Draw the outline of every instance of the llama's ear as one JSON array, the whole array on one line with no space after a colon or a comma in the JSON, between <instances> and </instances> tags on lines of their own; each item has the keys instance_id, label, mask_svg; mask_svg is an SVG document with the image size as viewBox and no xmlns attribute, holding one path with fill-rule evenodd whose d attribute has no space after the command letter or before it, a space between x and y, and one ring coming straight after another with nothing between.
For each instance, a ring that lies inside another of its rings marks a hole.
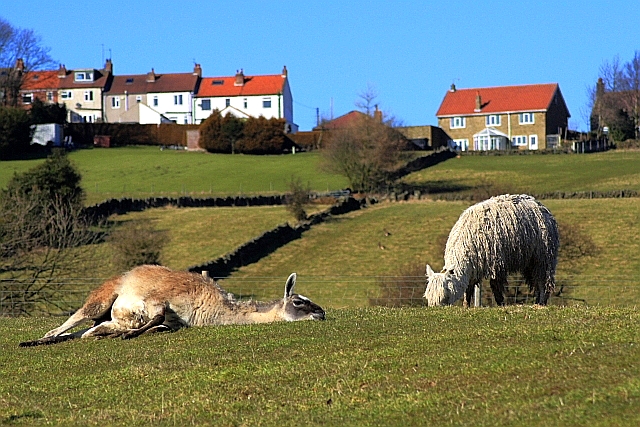
<instances>
[{"instance_id":1,"label":"llama's ear","mask_svg":"<svg viewBox=\"0 0 640 427\"><path fill-rule=\"evenodd\" d=\"M293 290L296 283L296 277L297 277L296 273L292 273L288 278L285 285L285 292L284 297L285 299L289 297L293 294Z\"/></svg>"},{"instance_id":2,"label":"llama's ear","mask_svg":"<svg viewBox=\"0 0 640 427\"><path fill-rule=\"evenodd\" d=\"M426 267L426 274L427 278L430 278L434 273L433 269L427 264Z\"/></svg>"}]
</instances>

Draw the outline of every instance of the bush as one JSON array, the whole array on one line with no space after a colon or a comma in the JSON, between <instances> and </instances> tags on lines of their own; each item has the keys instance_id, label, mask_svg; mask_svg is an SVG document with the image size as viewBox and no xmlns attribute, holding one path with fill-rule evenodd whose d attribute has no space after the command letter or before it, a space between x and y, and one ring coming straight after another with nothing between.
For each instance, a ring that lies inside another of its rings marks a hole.
<instances>
[{"instance_id":1,"label":"bush","mask_svg":"<svg viewBox=\"0 0 640 427\"><path fill-rule=\"evenodd\" d=\"M9 107L0 107L0 160L19 157L29 151L32 134L33 132L30 127L31 123L28 113L21 109Z\"/></svg>"},{"instance_id":2,"label":"bush","mask_svg":"<svg viewBox=\"0 0 640 427\"><path fill-rule=\"evenodd\" d=\"M113 263L116 268L123 271L127 271L136 266L147 264L160 264L160 258L162 249L168 241L168 236L163 232L155 230L151 224L147 222L126 222L109 234L108 241L113 249Z\"/></svg>"},{"instance_id":3,"label":"bush","mask_svg":"<svg viewBox=\"0 0 640 427\"><path fill-rule=\"evenodd\" d=\"M307 215L304 207L309 203L310 193L310 185L304 186L300 177L292 177L289 186L290 193L286 197L287 210L294 216L297 221L301 221L307 219Z\"/></svg>"},{"instance_id":4,"label":"bush","mask_svg":"<svg viewBox=\"0 0 640 427\"><path fill-rule=\"evenodd\" d=\"M237 142L236 147L238 151L248 154L281 154L290 144L284 133L285 119L275 119L277 118L267 119L261 116L258 118L250 118L246 120L242 137Z\"/></svg>"},{"instance_id":5,"label":"bush","mask_svg":"<svg viewBox=\"0 0 640 427\"><path fill-rule=\"evenodd\" d=\"M425 267L424 263L419 265L411 265L405 266L399 270L397 274L393 276L387 276L377 279L380 292L380 296L376 298L369 298L369 304L373 306L398 307L405 306L423 306L427 304L423 297L426 287Z\"/></svg>"}]
</instances>

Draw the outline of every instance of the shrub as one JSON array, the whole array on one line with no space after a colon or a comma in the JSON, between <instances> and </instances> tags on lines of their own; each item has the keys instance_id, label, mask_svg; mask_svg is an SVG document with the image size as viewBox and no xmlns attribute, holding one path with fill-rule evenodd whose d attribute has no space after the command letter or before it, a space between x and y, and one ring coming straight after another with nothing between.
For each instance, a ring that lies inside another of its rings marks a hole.
<instances>
[{"instance_id":1,"label":"shrub","mask_svg":"<svg viewBox=\"0 0 640 427\"><path fill-rule=\"evenodd\" d=\"M147 222L126 222L110 233L108 240L113 249L113 263L116 268L123 271L127 271L136 266L147 264L160 264L160 258L162 249L168 241L168 237L166 233L155 230L151 224Z\"/></svg>"},{"instance_id":2,"label":"shrub","mask_svg":"<svg viewBox=\"0 0 640 427\"><path fill-rule=\"evenodd\" d=\"M267 119L261 116L258 118L250 118L245 121L242 137L237 142L236 147L238 151L249 154L278 154L283 152L287 146L288 141L284 133L285 119L275 119L277 118Z\"/></svg>"},{"instance_id":3,"label":"shrub","mask_svg":"<svg viewBox=\"0 0 640 427\"><path fill-rule=\"evenodd\" d=\"M401 268L396 275L382 277L377 279L380 292L380 296L375 298L369 298L369 305L376 306L394 307L409 306L424 306L426 302L423 296L426 287L425 268L424 264L418 265L408 265Z\"/></svg>"},{"instance_id":4,"label":"shrub","mask_svg":"<svg viewBox=\"0 0 640 427\"><path fill-rule=\"evenodd\" d=\"M0 107L0 160L18 157L29 151L32 133L30 126L31 122L27 112L21 109L9 107Z\"/></svg>"},{"instance_id":5,"label":"shrub","mask_svg":"<svg viewBox=\"0 0 640 427\"><path fill-rule=\"evenodd\" d=\"M290 193L286 197L286 202L287 210L294 216L297 221L301 221L307 219L307 215L304 207L309 203L310 191L310 185L304 186L300 177L292 177L289 186Z\"/></svg>"}]
</instances>

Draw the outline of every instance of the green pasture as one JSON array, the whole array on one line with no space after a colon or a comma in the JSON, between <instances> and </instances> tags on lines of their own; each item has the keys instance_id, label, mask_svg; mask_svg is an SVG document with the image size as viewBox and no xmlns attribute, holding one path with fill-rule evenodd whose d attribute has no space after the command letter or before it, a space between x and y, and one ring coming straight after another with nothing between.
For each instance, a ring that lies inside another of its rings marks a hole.
<instances>
[{"instance_id":1,"label":"green pasture","mask_svg":"<svg viewBox=\"0 0 640 427\"><path fill-rule=\"evenodd\" d=\"M258 426L338 425L343 426L424 426L428 425L487 426L636 426L640 424L640 358L640 315L637 310L599 307L568 308L519 306L468 310L456 307L440 308L388 309L379 308L327 310L327 321L191 328L174 333L143 336L132 341L114 340L76 340L52 346L17 348L18 342L35 338L64 321L59 318L0 318L0 424L82 426L96 425L159 426L189 425Z\"/></svg>"},{"instance_id":2,"label":"green pasture","mask_svg":"<svg viewBox=\"0 0 640 427\"><path fill-rule=\"evenodd\" d=\"M70 152L69 157L79 169L82 176L81 184L87 194L87 205L107 199L124 197L141 198L156 196L220 196L244 194L281 194L289 191L289 183L293 176L299 177L303 183L318 192L347 188L347 182L342 176L324 172L318 166L320 158L318 153L300 153L293 155L263 156L214 154L171 150L160 150L156 147L123 147L108 149L87 149ZM4 187L15 172L24 172L43 160L0 161L0 188Z\"/></svg>"},{"instance_id":3,"label":"green pasture","mask_svg":"<svg viewBox=\"0 0 640 427\"><path fill-rule=\"evenodd\" d=\"M504 193L533 193L591 191L640 190L640 151L612 151L585 155L579 154L511 156L462 156L439 164L435 166L406 176L402 181L422 188L427 192L469 191L479 187L493 187Z\"/></svg>"},{"instance_id":4,"label":"green pasture","mask_svg":"<svg viewBox=\"0 0 640 427\"><path fill-rule=\"evenodd\" d=\"M398 278L417 266L419 271L428 263L436 270L442 268L444 244L449 231L469 202L420 201L405 203L382 203L344 215L314 226L299 238L256 263L243 267L220 282L226 289L241 295L252 295L258 298L274 298L281 294L284 280L291 272L298 272L298 291L325 305L333 307L367 306L369 297L379 296L381 278ZM622 199L570 199L544 201L561 223L571 225L595 244L596 254L582 258L570 265L560 260L557 275L558 283L568 285L570 302L592 305L597 304L633 305L640 303L640 200L636 198ZM293 219L284 207L248 207L244 208L163 208L128 214L114 218L119 221L151 221L157 229L165 231L170 238L161 255L162 263L174 269L182 269L218 258L267 230ZM416 293L424 293L424 277L414 277ZM105 270L101 273L106 277L117 272Z\"/></svg>"}]
</instances>

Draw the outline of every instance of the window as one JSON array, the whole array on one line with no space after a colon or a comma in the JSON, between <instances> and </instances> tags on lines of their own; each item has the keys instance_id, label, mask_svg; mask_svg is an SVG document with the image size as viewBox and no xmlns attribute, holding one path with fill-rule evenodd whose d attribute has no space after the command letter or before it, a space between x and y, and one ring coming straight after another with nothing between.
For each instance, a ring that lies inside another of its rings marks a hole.
<instances>
[{"instance_id":1,"label":"window","mask_svg":"<svg viewBox=\"0 0 640 427\"><path fill-rule=\"evenodd\" d=\"M244 108L245 109L249 108L248 107L248 103L247 98L244 98L243 102Z\"/></svg>"},{"instance_id":2,"label":"window","mask_svg":"<svg viewBox=\"0 0 640 427\"><path fill-rule=\"evenodd\" d=\"M49 102L53 102L53 92L49 91L47 92L46 93L46 100Z\"/></svg>"},{"instance_id":3,"label":"window","mask_svg":"<svg viewBox=\"0 0 640 427\"><path fill-rule=\"evenodd\" d=\"M75 81L82 82L89 82L93 81L93 72L89 71L84 71L80 72L75 72Z\"/></svg>"},{"instance_id":4,"label":"window","mask_svg":"<svg viewBox=\"0 0 640 427\"><path fill-rule=\"evenodd\" d=\"M174 95L174 105L182 105L183 103L183 95L181 94L179 95Z\"/></svg>"},{"instance_id":5,"label":"window","mask_svg":"<svg viewBox=\"0 0 640 427\"><path fill-rule=\"evenodd\" d=\"M33 94L31 93L26 93L22 95L22 103L25 104L31 104L33 101Z\"/></svg>"},{"instance_id":6,"label":"window","mask_svg":"<svg viewBox=\"0 0 640 427\"><path fill-rule=\"evenodd\" d=\"M534 113L520 113L519 116L519 124L533 124L534 122Z\"/></svg>"},{"instance_id":7,"label":"window","mask_svg":"<svg viewBox=\"0 0 640 427\"><path fill-rule=\"evenodd\" d=\"M61 94L61 99L72 99L73 95L72 91L68 90L66 91L62 91Z\"/></svg>"},{"instance_id":8,"label":"window","mask_svg":"<svg viewBox=\"0 0 640 427\"><path fill-rule=\"evenodd\" d=\"M213 80L212 83L212 85L222 85L224 84L224 80Z\"/></svg>"},{"instance_id":9,"label":"window","mask_svg":"<svg viewBox=\"0 0 640 427\"><path fill-rule=\"evenodd\" d=\"M153 106L157 107L159 105L158 100L158 96L153 96L153 102L152 100Z\"/></svg>"},{"instance_id":10,"label":"window","mask_svg":"<svg viewBox=\"0 0 640 427\"><path fill-rule=\"evenodd\" d=\"M525 136L516 136L512 138L512 146L516 146L518 147L523 146L527 146L527 137Z\"/></svg>"},{"instance_id":11,"label":"window","mask_svg":"<svg viewBox=\"0 0 640 427\"><path fill-rule=\"evenodd\" d=\"M115 96L111 98L111 107L114 109L120 108L120 98L117 96Z\"/></svg>"},{"instance_id":12,"label":"window","mask_svg":"<svg viewBox=\"0 0 640 427\"><path fill-rule=\"evenodd\" d=\"M229 107L230 105L230 100L231 99L227 98L225 100L225 107Z\"/></svg>"},{"instance_id":13,"label":"window","mask_svg":"<svg viewBox=\"0 0 640 427\"><path fill-rule=\"evenodd\" d=\"M93 91L89 90L88 91L84 91L84 100L87 101L93 101Z\"/></svg>"},{"instance_id":14,"label":"window","mask_svg":"<svg viewBox=\"0 0 640 427\"><path fill-rule=\"evenodd\" d=\"M487 116L486 117L486 126L500 126L501 124L500 116L498 115L489 115Z\"/></svg>"},{"instance_id":15,"label":"window","mask_svg":"<svg viewBox=\"0 0 640 427\"><path fill-rule=\"evenodd\" d=\"M142 95L137 95L136 98L136 102L139 103L142 101Z\"/></svg>"},{"instance_id":16,"label":"window","mask_svg":"<svg viewBox=\"0 0 640 427\"><path fill-rule=\"evenodd\" d=\"M201 105L202 110L211 110L211 100L209 99L203 99Z\"/></svg>"},{"instance_id":17,"label":"window","mask_svg":"<svg viewBox=\"0 0 640 427\"><path fill-rule=\"evenodd\" d=\"M466 126L466 122L465 117L452 117L450 120L450 128L452 129L461 128L465 128Z\"/></svg>"},{"instance_id":18,"label":"window","mask_svg":"<svg viewBox=\"0 0 640 427\"><path fill-rule=\"evenodd\" d=\"M263 98L263 108L271 108L271 98Z\"/></svg>"},{"instance_id":19,"label":"window","mask_svg":"<svg viewBox=\"0 0 640 427\"><path fill-rule=\"evenodd\" d=\"M451 140L451 148L462 151L468 151L469 145L469 140L467 139L453 139L455 140Z\"/></svg>"}]
</instances>

